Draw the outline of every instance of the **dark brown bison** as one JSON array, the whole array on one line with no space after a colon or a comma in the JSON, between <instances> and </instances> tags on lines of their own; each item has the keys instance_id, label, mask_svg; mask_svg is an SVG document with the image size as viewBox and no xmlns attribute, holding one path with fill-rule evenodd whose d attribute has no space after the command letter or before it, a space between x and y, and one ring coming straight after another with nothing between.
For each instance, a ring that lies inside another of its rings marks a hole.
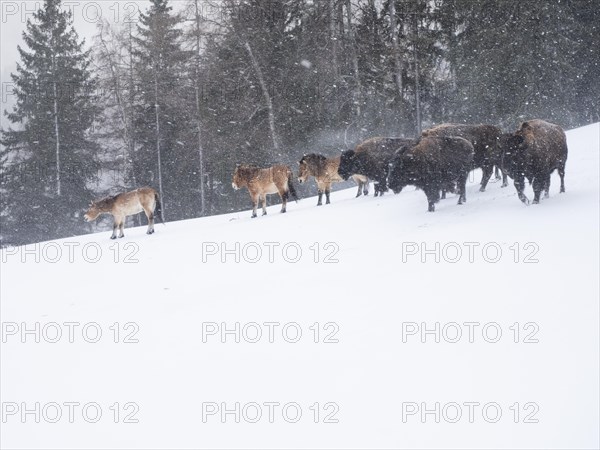
<instances>
[{"instance_id":1,"label":"dark brown bison","mask_svg":"<svg viewBox=\"0 0 600 450\"><path fill-rule=\"evenodd\" d=\"M501 134L500 128L490 125L478 125L456 124L447 123L422 131L422 137L445 137L456 136L464 138L471 142L474 148L473 169L477 168L481 168L483 172L481 183L480 191L484 192L491 177L494 170L494 166L501 167L501 153L498 146L498 142ZM503 180L502 187L506 187L508 184L506 173L502 173ZM499 179L499 173L495 176Z\"/></svg>"},{"instance_id":2,"label":"dark brown bison","mask_svg":"<svg viewBox=\"0 0 600 450\"><path fill-rule=\"evenodd\" d=\"M473 163L474 153L473 145L467 140L459 137L422 137L415 146L404 146L397 151L390 166L389 183L392 190L398 194L406 185L413 185L425 192L428 200L428 212L435 212L435 203L440 200L440 191L452 190L455 184L459 196L458 205L466 201L466 182Z\"/></svg>"},{"instance_id":3,"label":"dark brown bison","mask_svg":"<svg viewBox=\"0 0 600 450\"><path fill-rule=\"evenodd\" d=\"M396 151L403 146L415 144L415 140L402 138L388 138L376 137L365 141L360 144L353 150L346 151L342 153L338 170L339 175L345 180L354 175L362 175L374 181L375 187L375 197L382 195L387 191L387 177L390 163L393 158Z\"/></svg>"},{"instance_id":4,"label":"dark brown bison","mask_svg":"<svg viewBox=\"0 0 600 450\"><path fill-rule=\"evenodd\" d=\"M529 205L529 201L523 192L526 178L532 183L534 192L534 204L539 203L541 192L545 189L545 198L549 197L549 191L552 172L557 169L561 179L560 193L565 193L564 177L568 151L565 132L560 126L537 119L524 122L515 133L502 135L499 144L502 156L502 168L513 179L520 200Z\"/></svg>"}]
</instances>

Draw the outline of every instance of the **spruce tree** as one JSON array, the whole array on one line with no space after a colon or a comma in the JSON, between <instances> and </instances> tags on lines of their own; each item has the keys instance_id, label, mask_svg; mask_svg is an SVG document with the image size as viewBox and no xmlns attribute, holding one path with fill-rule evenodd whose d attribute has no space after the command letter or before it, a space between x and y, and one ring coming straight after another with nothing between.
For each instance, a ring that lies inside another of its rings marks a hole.
<instances>
[{"instance_id":1,"label":"spruce tree","mask_svg":"<svg viewBox=\"0 0 600 450\"><path fill-rule=\"evenodd\" d=\"M3 131L1 141L4 147L0 156L2 167L1 187L2 191L1 234L5 242L21 243L66 236L87 230L81 218L81 212L93 196L87 184L97 176L98 167L95 157L98 147L91 139L90 132L98 111L94 103L95 80L90 71L90 52L84 50L84 43L75 32L70 12L61 10L61 0L45 0L43 7L29 19L23 37L26 48L18 47L21 60L12 76L17 103L11 112L4 111L13 126Z\"/></svg>"},{"instance_id":2,"label":"spruce tree","mask_svg":"<svg viewBox=\"0 0 600 450\"><path fill-rule=\"evenodd\" d=\"M133 159L133 166L138 183L152 186L159 190L163 199L163 213L169 220L193 217L199 212L200 185L198 160L195 146L185 145L192 140L190 135L195 133L193 115L195 97L187 66L193 57L192 53L182 49L182 18L173 12L167 0L151 0L151 6L145 14L141 14L135 41L136 77L139 83L140 100L136 107L134 130L137 145Z\"/></svg>"}]
</instances>

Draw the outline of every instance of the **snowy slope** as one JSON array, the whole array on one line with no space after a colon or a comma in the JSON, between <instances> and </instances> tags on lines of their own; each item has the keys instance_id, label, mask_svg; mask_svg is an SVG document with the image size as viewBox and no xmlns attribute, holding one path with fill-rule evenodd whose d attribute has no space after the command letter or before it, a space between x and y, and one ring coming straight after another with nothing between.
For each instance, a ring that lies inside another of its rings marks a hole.
<instances>
[{"instance_id":1,"label":"snowy slope","mask_svg":"<svg viewBox=\"0 0 600 450\"><path fill-rule=\"evenodd\" d=\"M550 199L528 208L517 199L515 189L491 183L486 193L478 193L479 172L471 178L465 206L457 206L453 195L428 214L424 193L409 188L401 194L354 199L355 188L332 193L332 205L317 208L314 197L290 204L284 216L273 206L267 217L251 220L248 212L156 226L157 234L146 237L144 228L126 230L126 238L114 243L107 232L5 251L1 254L1 311L3 326L1 361L2 448L599 448L599 345L599 181L600 123L570 131L565 194L559 194L558 176L554 173ZM240 322L240 343L232 335L207 335L214 323L232 328ZM240 415L208 415L216 405L233 409L240 402ZM434 334L409 334L415 327L433 329L439 322L440 343ZM439 414L411 415L415 407L434 410L439 402ZM262 339L252 344L257 328L249 323L261 323ZM39 424L34 413L20 415L24 407L33 410L39 402ZM266 322L279 323L270 342ZM66 322L77 323L70 343ZM477 322L470 343L466 323ZM233 254L213 254L223 243ZM70 424L68 402L78 402ZM271 424L267 402L277 402ZM432 254L414 254L424 244ZM254 402L261 406L262 418L253 424L258 411ZM129 412L139 423L124 423ZM92 342L97 328L103 332L98 342ZM475 402L471 421L467 402ZM298 327L303 334L298 342L293 342ZM51 343L59 329L63 334L57 343ZM98 406L103 416L92 424ZM464 333L454 344L457 328ZM56 420L56 402L63 416ZM302 417L292 424L299 407ZM22 336L24 327L35 330Z\"/></svg>"}]
</instances>

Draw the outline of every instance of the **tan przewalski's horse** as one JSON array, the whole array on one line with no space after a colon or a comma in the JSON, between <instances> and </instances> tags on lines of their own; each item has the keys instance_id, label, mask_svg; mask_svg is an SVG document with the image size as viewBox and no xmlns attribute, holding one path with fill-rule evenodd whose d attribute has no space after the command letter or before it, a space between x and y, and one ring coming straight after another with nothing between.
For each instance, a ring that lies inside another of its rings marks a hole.
<instances>
[{"instance_id":1,"label":"tan przewalski's horse","mask_svg":"<svg viewBox=\"0 0 600 450\"><path fill-rule=\"evenodd\" d=\"M269 168L260 168L256 166L243 164L237 166L234 172L232 183L233 188L237 190L245 187L248 189L253 205L253 211L252 218L256 218L259 200L262 200L263 216L267 214L266 205L266 195L278 193L282 200L282 206L281 213L285 213L289 194L298 202L298 198L292 180L293 174L290 168L285 165L275 165Z\"/></svg>"},{"instance_id":2,"label":"tan przewalski's horse","mask_svg":"<svg viewBox=\"0 0 600 450\"><path fill-rule=\"evenodd\" d=\"M126 217L137 214L144 211L148 219L148 225L147 234L154 234L154 210L161 221L164 224L161 212L161 205L158 193L154 189L146 187L109 197L93 202L84 216L86 222L95 221L101 214L111 214L114 219L112 239L117 239L117 229L120 231L119 238L123 238L124 234L123 230Z\"/></svg>"},{"instance_id":3,"label":"tan przewalski's horse","mask_svg":"<svg viewBox=\"0 0 600 450\"><path fill-rule=\"evenodd\" d=\"M318 201L317 206L321 206L323 193L326 195L326 204L330 204L330 195L332 183L343 182L343 178L339 176L338 171L341 157L328 158L321 154L310 153L304 156L299 162L298 182L303 183L311 176L315 177L318 189ZM358 198L364 191L364 195L368 195L368 191L369 181L367 177L360 175L353 175L352 178L358 185L358 192L356 196Z\"/></svg>"}]
</instances>

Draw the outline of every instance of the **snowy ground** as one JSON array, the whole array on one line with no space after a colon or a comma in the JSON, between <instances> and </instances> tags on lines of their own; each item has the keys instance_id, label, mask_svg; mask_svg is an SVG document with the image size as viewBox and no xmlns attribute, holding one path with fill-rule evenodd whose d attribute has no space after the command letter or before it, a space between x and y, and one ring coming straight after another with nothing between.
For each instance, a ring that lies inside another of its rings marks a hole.
<instances>
[{"instance_id":1,"label":"snowy ground","mask_svg":"<svg viewBox=\"0 0 600 450\"><path fill-rule=\"evenodd\" d=\"M558 176L554 173L550 199L527 208L516 198L515 188L491 184L486 193L478 193L479 172L470 181L467 205L457 207L455 197L442 202L435 213L428 213L424 193L410 189L398 195L354 199L355 188L332 193L332 205L317 208L314 197L290 204L286 215L279 215L277 206L270 208L268 217L251 220L249 212L157 226L157 234L146 237L144 228L126 230L125 240L109 241L109 232L3 251L1 271L2 350L1 354L2 448L599 448L599 174L600 124L570 131L565 195L558 195ZM239 344L234 332L221 336L216 327L234 330L239 322ZM221 253L221 243L233 252ZM259 329L262 339L252 344ZM422 336L423 327L433 331Z\"/></svg>"}]
</instances>

